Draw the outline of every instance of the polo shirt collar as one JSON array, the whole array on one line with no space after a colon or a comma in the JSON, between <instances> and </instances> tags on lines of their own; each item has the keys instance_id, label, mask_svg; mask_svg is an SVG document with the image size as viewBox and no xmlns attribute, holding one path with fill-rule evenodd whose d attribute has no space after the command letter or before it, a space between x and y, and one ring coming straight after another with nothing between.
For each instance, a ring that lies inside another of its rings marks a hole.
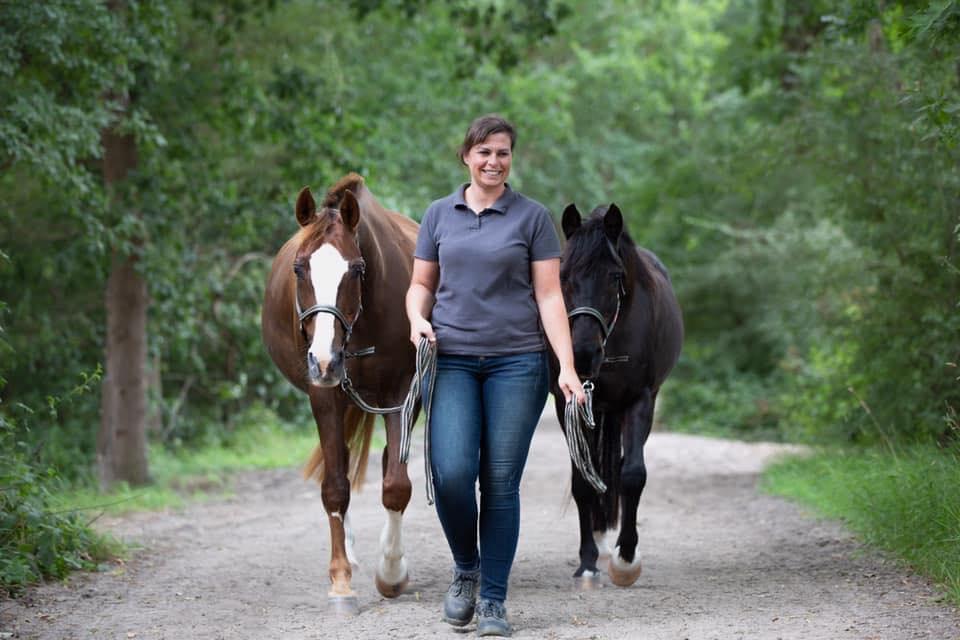
<instances>
[{"instance_id":1,"label":"polo shirt collar","mask_svg":"<svg viewBox=\"0 0 960 640\"><path fill-rule=\"evenodd\" d=\"M491 206L486 209L488 211L495 211L502 214L506 213L510 205L518 195L510 187L508 183L505 183L505 189L503 194ZM462 208L468 210L470 209L465 200L465 191L470 183L465 183L456 191L455 198L454 207L458 209Z\"/></svg>"}]
</instances>

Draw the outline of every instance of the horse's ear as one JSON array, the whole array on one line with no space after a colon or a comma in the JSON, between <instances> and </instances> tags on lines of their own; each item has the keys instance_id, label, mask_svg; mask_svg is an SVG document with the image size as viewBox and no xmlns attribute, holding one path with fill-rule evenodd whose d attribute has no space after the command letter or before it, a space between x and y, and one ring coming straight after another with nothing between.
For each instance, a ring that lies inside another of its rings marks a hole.
<instances>
[{"instance_id":1,"label":"horse's ear","mask_svg":"<svg viewBox=\"0 0 960 640\"><path fill-rule=\"evenodd\" d=\"M581 227L582 219L581 214L574 203L570 203L564 210L562 217L562 228L565 238L569 239L572 234Z\"/></svg>"},{"instance_id":2,"label":"horse's ear","mask_svg":"<svg viewBox=\"0 0 960 640\"><path fill-rule=\"evenodd\" d=\"M353 232L356 230L360 217L360 213L359 204L353 192L345 189L339 208L340 216L346 226Z\"/></svg>"},{"instance_id":3,"label":"horse's ear","mask_svg":"<svg viewBox=\"0 0 960 640\"><path fill-rule=\"evenodd\" d=\"M295 210L296 218L300 226L306 226L315 220L316 208L316 204L309 187L305 185L299 193L297 199L295 206Z\"/></svg>"},{"instance_id":4,"label":"horse's ear","mask_svg":"<svg viewBox=\"0 0 960 640\"><path fill-rule=\"evenodd\" d=\"M603 225L605 234L610 241L616 243L623 229L623 219L621 211L615 203L611 203L603 219Z\"/></svg>"}]
</instances>

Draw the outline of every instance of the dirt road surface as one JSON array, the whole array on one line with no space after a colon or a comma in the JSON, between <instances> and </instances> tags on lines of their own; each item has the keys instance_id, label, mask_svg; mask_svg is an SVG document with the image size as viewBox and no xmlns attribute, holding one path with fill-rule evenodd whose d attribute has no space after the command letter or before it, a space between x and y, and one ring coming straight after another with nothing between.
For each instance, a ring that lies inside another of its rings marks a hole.
<instances>
[{"instance_id":1,"label":"dirt road surface","mask_svg":"<svg viewBox=\"0 0 960 640\"><path fill-rule=\"evenodd\" d=\"M814 519L789 502L757 492L758 471L784 448L656 432L647 445L649 478L639 514L643 574L635 586L623 589L610 585L583 594L572 587L578 541L575 506L568 501L569 483L565 446L556 421L545 417L537 431L522 486L521 536L507 605L517 638L568 639L770 640L913 639L955 640L960 637L960 615L942 602L924 580L858 544L839 524ZM474 624L459 632L440 621L440 606L450 575L449 555L434 512L424 500L422 457L410 462L415 492L404 523L404 542L411 571L410 589L395 601L379 597L373 584L374 561L384 514L379 502L378 454L365 490L351 502L360 567L353 577L361 608L360 616L345 620L332 615L326 607L328 532L317 486L302 482L296 469L244 474L236 479L233 496L175 512L132 515L100 523L115 534L142 547L123 567L37 588L18 601L0 601L0 638L129 640L445 638L455 640L474 636Z\"/></svg>"}]
</instances>

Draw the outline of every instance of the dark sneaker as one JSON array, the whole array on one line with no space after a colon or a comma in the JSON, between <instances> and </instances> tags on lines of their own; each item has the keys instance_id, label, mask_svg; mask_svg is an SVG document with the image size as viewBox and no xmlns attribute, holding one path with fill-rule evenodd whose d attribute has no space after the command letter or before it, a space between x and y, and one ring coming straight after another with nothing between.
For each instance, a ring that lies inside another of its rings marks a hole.
<instances>
[{"instance_id":1,"label":"dark sneaker","mask_svg":"<svg viewBox=\"0 0 960 640\"><path fill-rule=\"evenodd\" d=\"M477 630L477 636L510 636L512 633L512 629L506 618L506 609L502 603L485 599L481 599L477 607L477 615L478 619Z\"/></svg>"},{"instance_id":2,"label":"dark sneaker","mask_svg":"<svg viewBox=\"0 0 960 640\"><path fill-rule=\"evenodd\" d=\"M445 622L455 626L464 626L472 621L476 606L477 593L479 585L480 575L479 570L467 572L454 568L454 577L445 597L443 618Z\"/></svg>"}]
</instances>

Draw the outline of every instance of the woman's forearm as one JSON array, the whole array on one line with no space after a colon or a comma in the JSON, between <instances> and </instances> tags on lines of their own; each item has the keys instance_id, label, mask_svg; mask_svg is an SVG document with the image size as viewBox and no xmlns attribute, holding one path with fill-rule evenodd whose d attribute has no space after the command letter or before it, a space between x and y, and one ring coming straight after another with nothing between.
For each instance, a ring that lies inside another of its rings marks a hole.
<instances>
[{"instance_id":1,"label":"woman's forearm","mask_svg":"<svg viewBox=\"0 0 960 640\"><path fill-rule=\"evenodd\" d=\"M409 319L429 319L435 299L433 292L423 285L418 283L412 283L407 291L405 302L406 312Z\"/></svg>"},{"instance_id":2,"label":"woman's forearm","mask_svg":"<svg viewBox=\"0 0 960 640\"><path fill-rule=\"evenodd\" d=\"M562 370L574 370L572 347L572 343L565 305L561 293L557 291L537 300L541 320L546 336Z\"/></svg>"}]
</instances>

